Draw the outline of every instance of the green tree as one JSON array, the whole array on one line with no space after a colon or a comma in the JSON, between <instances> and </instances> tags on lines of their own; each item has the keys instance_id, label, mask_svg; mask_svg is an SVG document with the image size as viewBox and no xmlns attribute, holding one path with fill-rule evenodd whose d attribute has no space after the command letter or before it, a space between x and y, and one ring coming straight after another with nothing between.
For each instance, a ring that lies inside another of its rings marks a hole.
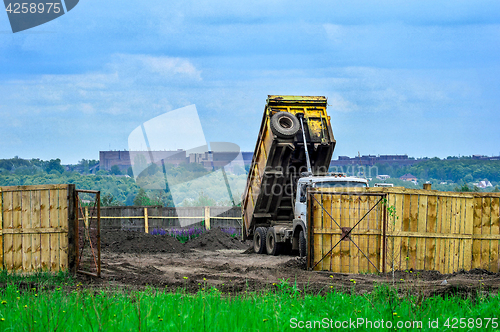
<instances>
[{"instance_id":1,"label":"green tree","mask_svg":"<svg viewBox=\"0 0 500 332\"><path fill-rule=\"evenodd\" d=\"M107 194L103 196L101 196L101 203L100 201L101 206L121 206L122 204L120 201L116 200L114 196L111 194Z\"/></svg>"},{"instance_id":2,"label":"green tree","mask_svg":"<svg viewBox=\"0 0 500 332\"><path fill-rule=\"evenodd\" d=\"M60 173L62 173L64 172L64 168L61 164L61 160L58 158L56 159L51 159L47 164L45 170L47 173L51 173L51 171L56 171Z\"/></svg>"},{"instance_id":3,"label":"green tree","mask_svg":"<svg viewBox=\"0 0 500 332\"><path fill-rule=\"evenodd\" d=\"M465 182L460 186L455 187L455 191L458 192L478 192L480 191L478 187L476 186L470 186L466 183Z\"/></svg>"},{"instance_id":4,"label":"green tree","mask_svg":"<svg viewBox=\"0 0 500 332\"><path fill-rule=\"evenodd\" d=\"M133 201L134 205L139 206L146 206L151 205L151 201L148 195L144 189L142 188L140 188L138 192Z\"/></svg>"},{"instance_id":5,"label":"green tree","mask_svg":"<svg viewBox=\"0 0 500 332\"><path fill-rule=\"evenodd\" d=\"M113 165L111 168L110 173L116 175L121 175L122 173L118 165Z\"/></svg>"}]
</instances>

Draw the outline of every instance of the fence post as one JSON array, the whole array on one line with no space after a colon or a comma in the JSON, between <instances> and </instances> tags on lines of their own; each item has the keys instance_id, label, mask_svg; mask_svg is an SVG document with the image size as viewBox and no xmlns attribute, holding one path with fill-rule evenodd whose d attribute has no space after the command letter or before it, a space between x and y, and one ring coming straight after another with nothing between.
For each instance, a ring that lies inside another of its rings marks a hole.
<instances>
[{"instance_id":1,"label":"fence post","mask_svg":"<svg viewBox=\"0 0 500 332\"><path fill-rule=\"evenodd\" d=\"M210 230L210 219L211 221L210 212L210 208L211 207L207 206L205 208L205 228L208 230Z\"/></svg>"},{"instance_id":2,"label":"fence post","mask_svg":"<svg viewBox=\"0 0 500 332\"><path fill-rule=\"evenodd\" d=\"M145 233L149 233L149 229L148 214L148 208L146 207L144 207L144 221L145 229Z\"/></svg>"},{"instance_id":3,"label":"fence post","mask_svg":"<svg viewBox=\"0 0 500 332\"><path fill-rule=\"evenodd\" d=\"M89 215L88 206L85 206L85 214L84 219L85 227L88 228L89 228Z\"/></svg>"}]
</instances>

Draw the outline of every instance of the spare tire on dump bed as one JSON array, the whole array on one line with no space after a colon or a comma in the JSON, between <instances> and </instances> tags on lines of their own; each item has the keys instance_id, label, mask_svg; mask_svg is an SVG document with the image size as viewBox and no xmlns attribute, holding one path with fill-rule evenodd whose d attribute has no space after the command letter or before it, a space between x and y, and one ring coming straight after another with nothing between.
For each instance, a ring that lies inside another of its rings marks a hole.
<instances>
[{"instance_id":1,"label":"spare tire on dump bed","mask_svg":"<svg viewBox=\"0 0 500 332\"><path fill-rule=\"evenodd\" d=\"M292 138L296 135L300 128L300 123L296 116L288 112L278 112L271 117L270 122L270 126L273 133L277 136L281 138Z\"/></svg>"}]
</instances>

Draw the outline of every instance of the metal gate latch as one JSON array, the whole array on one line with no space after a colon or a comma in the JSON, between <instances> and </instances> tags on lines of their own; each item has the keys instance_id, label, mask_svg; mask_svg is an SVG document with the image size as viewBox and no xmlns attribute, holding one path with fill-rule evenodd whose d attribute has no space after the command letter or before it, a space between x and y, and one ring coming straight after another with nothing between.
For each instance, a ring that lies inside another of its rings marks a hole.
<instances>
[{"instance_id":1,"label":"metal gate latch","mask_svg":"<svg viewBox=\"0 0 500 332\"><path fill-rule=\"evenodd\" d=\"M350 232L352 228L350 227L341 227L342 232L341 239L343 241L348 241L350 240L350 236L349 232Z\"/></svg>"}]
</instances>

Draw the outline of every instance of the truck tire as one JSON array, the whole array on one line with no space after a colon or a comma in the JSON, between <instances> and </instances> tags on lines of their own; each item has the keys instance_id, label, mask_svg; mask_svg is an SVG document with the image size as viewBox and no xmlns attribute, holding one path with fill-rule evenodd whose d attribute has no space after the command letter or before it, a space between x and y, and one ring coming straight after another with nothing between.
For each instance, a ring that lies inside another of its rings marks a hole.
<instances>
[{"instance_id":1,"label":"truck tire","mask_svg":"<svg viewBox=\"0 0 500 332\"><path fill-rule=\"evenodd\" d=\"M254 250L257 254L264 254L266 249L266 229L263 227L258 227L255 231L253 240Z\"/></svg>"},{"instance_id":2,"label":"truck tire","mask_svg":"<svg viewBox=\"0 0 500 332\"><path fill-rule=\"evenodd\" d=\"M300 257L305 257L306 255L307 248L306 244L306 240L305 236L304 231L300 231L299 236L299 253Z\"/></svg>"},{"instance_id":3,"label":"truck tire","mask_svg":"<svg viewBox=\"0 0 500 332\"><path fill-rule=\"evenodd\" d=\"M267 231L266 238L266 250L268 255L272 255L275 256L279 255L279 254L281 250L281 243L276 242L276 237L275 232L273 227L269 227Z\"/></svg>"},{"instance_id":4,"label":"truck tire","mask_svg":"<svg viewBox=\"0 0 500 332\"><path fill-rule=\"evenodd\" d=\"M270 124L271 129L273 133L277 136L281 138L293 138L297 133L300 129L300 123L296 116L288 112L278 112L271 117Z\"/></svg>"}]
</instances>

